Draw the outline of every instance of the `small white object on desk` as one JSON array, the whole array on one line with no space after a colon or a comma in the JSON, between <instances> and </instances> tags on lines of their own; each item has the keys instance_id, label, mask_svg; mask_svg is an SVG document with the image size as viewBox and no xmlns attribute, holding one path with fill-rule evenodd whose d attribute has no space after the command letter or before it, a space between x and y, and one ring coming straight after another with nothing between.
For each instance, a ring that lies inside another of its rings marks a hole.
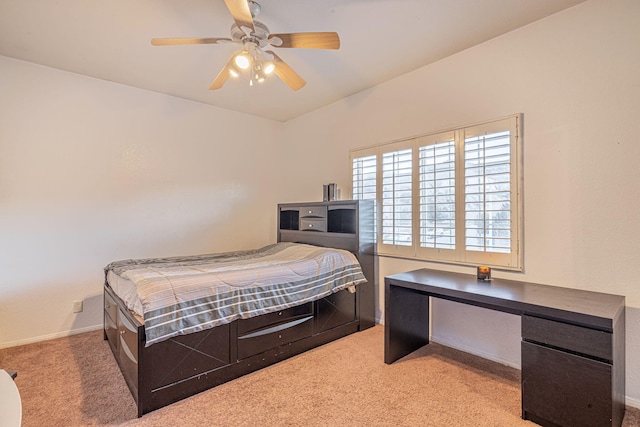
<instances>
[{"instance_id":1,"label":"small white object on desk","mask_svg":"<svg viewBox=\"0 0 640 427\"><path fill-rule=\"evenodd\" d=\"M4 370L0 370L0 427L17 427L21 426L22 411L21 400L18 389L12 377Z\"/></svg>"}]
</instances>

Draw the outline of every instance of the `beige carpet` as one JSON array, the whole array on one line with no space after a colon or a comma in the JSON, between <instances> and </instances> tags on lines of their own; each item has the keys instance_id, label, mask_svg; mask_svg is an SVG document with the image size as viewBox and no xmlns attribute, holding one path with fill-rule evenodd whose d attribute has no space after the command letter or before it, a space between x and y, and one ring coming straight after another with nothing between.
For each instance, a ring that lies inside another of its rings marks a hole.
<instances>
[{"instance_id":1,"label":"beige carpet","mask_svg":"<svg viewBox=\"0 0 640 427\"><path fill-rule=\"evenodd\" d=\"M161 409L137 419L133 399L100 331L18 347L0 350L0 368L18 370L17 384L23 401L23 426L219 426L516 426L536 426L520 418L520 376L517 370L435 344L430 345L391 365L383 364L383 327L378 326L355 334ZM640 410L628 408L624 426L640 426Z\"/></svg>"}]
</instances>

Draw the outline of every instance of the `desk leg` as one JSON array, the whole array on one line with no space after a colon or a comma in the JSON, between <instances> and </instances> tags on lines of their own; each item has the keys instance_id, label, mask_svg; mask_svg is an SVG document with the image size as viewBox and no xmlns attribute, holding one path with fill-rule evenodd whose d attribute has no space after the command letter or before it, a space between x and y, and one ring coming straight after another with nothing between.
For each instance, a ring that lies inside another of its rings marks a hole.
<instances>
[{"instance_id":1,"label":"desk leg","mask_svg":"<svg viewBox=\"0 0 640 427\"><path fill-rule=\"evenodd\" d=\"M413 290L391 284L385 280L385 349L385 363L390 364L429 343L429 296Z\"/></svg>"}]
</instances>

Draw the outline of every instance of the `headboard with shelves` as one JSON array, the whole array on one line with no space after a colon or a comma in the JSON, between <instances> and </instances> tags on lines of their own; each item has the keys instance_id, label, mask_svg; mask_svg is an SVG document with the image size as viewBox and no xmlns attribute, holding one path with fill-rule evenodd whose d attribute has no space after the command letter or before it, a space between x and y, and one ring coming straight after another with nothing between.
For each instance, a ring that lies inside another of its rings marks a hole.
<instances>
[{"instance_id":1,"label":"headboard with shelves","mask_svg":"<svg viewBox=\"0 0 640 427\"><path fill-rule=\"evenodd\" d=\"M377 284L377 276L375 268L375 242L374 201L345 200L341 201L297 203L278 204L278 229L277 242L296 242L347 250L355 254L361 265L368 283L358 287L358 297L361 323L366 328L375 324L375 288Z\"/></svg>"}]
</instances>

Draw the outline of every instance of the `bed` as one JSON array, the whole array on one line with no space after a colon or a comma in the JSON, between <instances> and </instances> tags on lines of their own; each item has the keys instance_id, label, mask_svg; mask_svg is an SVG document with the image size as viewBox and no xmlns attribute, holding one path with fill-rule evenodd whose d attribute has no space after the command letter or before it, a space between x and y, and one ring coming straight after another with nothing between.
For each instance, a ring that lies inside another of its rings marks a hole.
<instances>
[{"instance_id":1,"label":"bed","mask_svg":"<svg viewBox=\"0 0 640 427\"><path fill-rule=\"evenodd\" d=\"M105 267L104 303L104 333L138 408L138 416L352 333L373 326L373 287L375 279L368 221L361 215L362 207L359 202L333 202L278 206L279 230L277 243L253 250L193 256L115 261ZM346 218L356 225L338 230L309 231L282 227L284 216L289 222L292 211L303 217L311 206L312 220L328 220L336 215Z\"/></svg>"}]
</instances>

